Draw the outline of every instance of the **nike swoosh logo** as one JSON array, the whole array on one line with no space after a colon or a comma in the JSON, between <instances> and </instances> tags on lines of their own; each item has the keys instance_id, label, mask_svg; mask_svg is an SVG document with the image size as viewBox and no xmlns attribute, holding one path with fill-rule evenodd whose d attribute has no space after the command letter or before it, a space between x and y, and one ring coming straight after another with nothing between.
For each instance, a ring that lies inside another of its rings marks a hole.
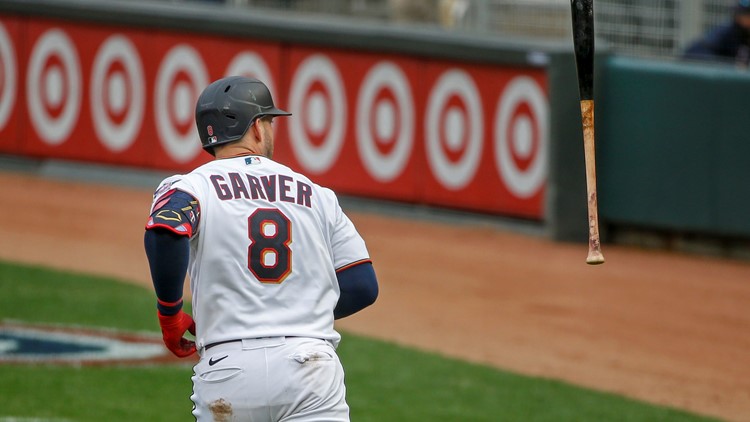
<instances>
[{"instance_id":1,"label":"nike swoosh logo","mask_svg":"<svg viewBox=\"0 0 750 422\"><path fill-rule=\"evenodd\" d=\"M209 359L209 366L212 366L228 357L228 355L226 355L222 357L214 360L214 358L213 357Z\"/></svg>"}]
</instances>

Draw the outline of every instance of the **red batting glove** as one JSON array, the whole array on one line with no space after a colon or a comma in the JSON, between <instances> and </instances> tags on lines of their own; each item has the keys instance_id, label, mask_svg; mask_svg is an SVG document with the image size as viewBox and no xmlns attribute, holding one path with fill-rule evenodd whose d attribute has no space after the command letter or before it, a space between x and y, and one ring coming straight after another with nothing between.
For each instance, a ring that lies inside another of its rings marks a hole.
<instances>
[{"instance_id":1,"label":"red batting glove","mask_svg":"<svg viewBox=\"0 0 750 422\"><path fill-rule=\"evenodd\" d=\"M163 336L163 340L167 348L175 355L181 358L187 357L197 352L195 342L184 338L183 335L187 330L190 334L195 335L195 324L191 316L180 310L177 314L168 316L164 315L157 311L158 316Z\"/></svg>"}]
</instances>

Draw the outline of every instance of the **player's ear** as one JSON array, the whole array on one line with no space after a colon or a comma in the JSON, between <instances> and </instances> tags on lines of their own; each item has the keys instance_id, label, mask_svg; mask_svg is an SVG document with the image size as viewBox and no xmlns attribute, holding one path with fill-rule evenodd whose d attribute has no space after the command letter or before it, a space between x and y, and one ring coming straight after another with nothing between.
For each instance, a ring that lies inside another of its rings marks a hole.
<instances>
[{"instance_id":1,"label":"player's ear","mask_svg":"<svg viewBox=\"0 0 750 422\"><path fill-rule=\"evenodd\" d=\"M261 120L260 118L256 118L251 126L251 130L255 131L253 133L257 141L261 141L262 139L262 135Z\"/></svg>"}]
</instances>

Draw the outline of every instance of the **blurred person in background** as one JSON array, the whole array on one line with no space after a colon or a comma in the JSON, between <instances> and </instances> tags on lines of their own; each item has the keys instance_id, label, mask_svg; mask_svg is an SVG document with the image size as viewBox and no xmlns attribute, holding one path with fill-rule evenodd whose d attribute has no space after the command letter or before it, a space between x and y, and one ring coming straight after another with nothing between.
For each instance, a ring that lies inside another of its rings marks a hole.
<instances>
[{"instance_id":1,"label":"blurred person in background","mask_svg":"<svg viewBox=\"0 0 750 422\"><path fill-rule=\"evenodd\" d=\"M388 0L388 3L391 19L400 23L415 23L438 24L446 28L454 28L459 24L467 10L469 5L469 0Z\"/></svg>"},{"instance_id":2,"label":"blurred person in background","mask_svg":"<svg viewBox=\"0 0 750 422\"><path fill-rule=\"evenodd\" d=\"M412 22L423 23L436 23L438 14L437 2L434 0L389 0L388 4L392 19L397 22L406 23Z\"/></svg>"},{"instance_id":3,"label":"blurred person in background","mask_svg":"<svg viewBox=\"0 0 750 422\"><path fill-rule=\"evenodd\" d=\"M739 0L733 10L732 19L728 22L710 31L702 38L695 41L687 47L683 55L684 59L699 60L706 60L729 63L733 63L742 67L747 67L750 62L750 0Z\"/></svg>"}]
</instances>

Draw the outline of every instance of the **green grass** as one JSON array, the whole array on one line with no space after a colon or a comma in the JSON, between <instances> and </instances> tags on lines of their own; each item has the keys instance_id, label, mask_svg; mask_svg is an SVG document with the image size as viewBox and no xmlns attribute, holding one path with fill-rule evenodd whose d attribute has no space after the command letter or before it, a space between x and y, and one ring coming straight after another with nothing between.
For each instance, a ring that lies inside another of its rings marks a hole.
<instances>
[{"instance_id":1,"label":"green grass","mask_svg":"<svg viewBox=\"0 0 750 422\"><path fill-rule=\"evenodd\" d=\"M193 420L191 413L192 403L189 399L192 388L190 381L191 369L183 366L119 367L27 366L0 367L0 418L9 416L60 419L75 421L180 421Z\"/></svg>"},{"instance_id":2,"label":"green grass","mask_svg":"<svg viewBox=\"0 0 750 422\"><path fill-rule=\"evenodd\" d=\"M471 364L345 333L339 352L345 368L352 421L541 421L707 421L711 420L676 410L646 404L616 396L574 387L558 381L520 376L488 367ZM86 367L35 365L0 365L0 420L9 416L90 421L190 421L191 365ZM107 327L129 330L158 332L152 291L144 288L115 280L47 270L0 262L0 318L33 322Z\"/></svg>"},{"instance_id":3,"label":"green grass","mask_svg":"<svg viewBox=\"0 0 750 422\"><path fill-rule=\"evenodd\" d=\"M0 318L21 320L35 323L78 324L101 327L109 327L140 331L158 331L158 325L155 306L156 300L152 292L134 284L71 273L54 271L0 262L0 304Z\"/></svg>"}]
</instances>

